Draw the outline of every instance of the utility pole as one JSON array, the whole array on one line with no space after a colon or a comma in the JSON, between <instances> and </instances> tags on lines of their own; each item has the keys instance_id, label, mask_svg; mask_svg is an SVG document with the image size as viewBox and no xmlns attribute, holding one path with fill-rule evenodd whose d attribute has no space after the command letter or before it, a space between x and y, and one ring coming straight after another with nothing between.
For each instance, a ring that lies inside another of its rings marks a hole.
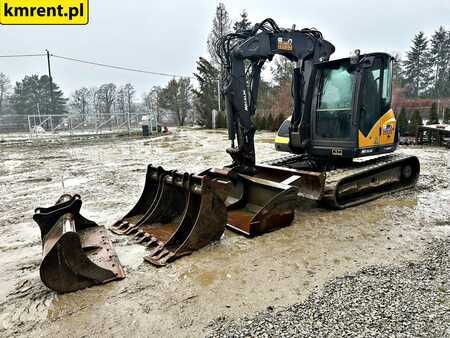
<instances>
[{"instance_id":1,"label":"utility pole","mask_svg":"<svg viewBox=\"0 0 450 338\"><path fill-rule=\"evenodd\" d=\"M51 112L54 116L55 112L55 107L54 100L52 78L51 71L50 58L50 54L48 50L46 48L47 59L48 69L49 83L49 87L51 103Z\"/></svg>"},{"instance_id":2,"label":"utility pole","mask_svg":"<svg viewBox=\"0 0 450 338\"><path fill-rule=\"evenodd\" d=\"M217 81L218 98L218 110L220 113L221 109L221 82L219 78Z\"/></svg>"},{"instance_id":3,"label":"utility pole","mask_svg":"<svg viewBox=\"0 0 450 338\"><path fill-rule=\"evenodd\" d=\"M224 25L223 27L224 21L224 9L223 4L219 4L218 9L220 12L219 20L219 24L220 30L219 28L220 37L218 38L222 38L224 35ZM221 86L223 71L223 66L224 65L220 64L220 70L218 82L218 110L220 113L221 109Z\"/></svg>"}]
</instances>

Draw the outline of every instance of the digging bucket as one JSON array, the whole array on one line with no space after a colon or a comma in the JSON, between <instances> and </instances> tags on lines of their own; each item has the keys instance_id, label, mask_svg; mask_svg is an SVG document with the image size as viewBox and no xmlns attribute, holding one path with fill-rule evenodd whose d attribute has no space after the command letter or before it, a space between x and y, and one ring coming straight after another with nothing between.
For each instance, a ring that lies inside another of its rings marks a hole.
<instances>
[{"instance_id":1,"label":"digging bucket","mask_svg":"<svg viewBox=\"0 0 450 338\"><path fill-rule=\"evenodd\" d=\"M202 172L202 175L216 178L221 177L230 181L231 187L225 200L227 211L227 227L231 230L235 231L250 237L256 236L283 227L290 225L295 215L295 210L297 199L298 188L290 185L254 176L249 176L232 172L228 167L221 169L212 169Z\"/></svg>"},{"instance_id":2,"label":"digging bucket","mask_svg":"<svg viewBox=\"0 0 450 338\"><path fill-rule=\"evenodd\" d=\"M137 241L148 246L154 245L158 242L166 242L177 229L188 207L189 191L189 174L176 172L175 171L161 176L160 181L160 190L154 203L151 210L136 224L134 236ZM134 234L129 231L125 234Z\"/></svg>"},{"instance_id":3,"label":"digging bucket","mask_svg":"<svg viewBox=\"0 0 450 338\"><path fill-rule=\"evenodd\" d=\"M190 254L194 251L199 249L215 241L219 240L224 231L226 222L227 214L225 205L220 193L226 190L228 182L222 182L204 177L189 175L187 181L186 187L188 190L187 203L182 216L175 230L170 237L161 241L154 238L147 243L154 244L149 254L143 259L157 266L162 266L179 257Z\"/></svg>"},{"instance_id":4,"label":"digging bucket","mask_svg":"<svg viewBox=\"0 0 450 338\"><path fill-rule=\"evenodd\" d=\"M51 289L61 293L74 291L98 284L102 284L113 280L125 278L125 274L104 227L98 225L80 215L80 210L82 203L79 195L66 195L62 196L53 207L46 208L36 208L33 219L40 226L43 252L43 257L40 269L40 276L44 284Z\"/></svg>"},{"instance_id":5,"label":"digging bucket","mask_svg":"<svg viewBox=\"0 0 450 338\"><path fill-rule=\"evenodd\" d=\"M161 194L162 180L164 176L170 173L170 172L164 170L160 167L153 167L152 165L148 165L146 174L146 178L143 191L138 201L132 209L122 218L113 224L110 231L120 235L134 233L138 227L139 222L148 216L153 210Z\"/></svg>"},{"instance_id":6,"label":"digging bucket","mask_svg":"<svg viewBox=\"0 0 450 338\"><path fill-rule=\"evenodd\" d=\"M149 164L147 172L145 188L136 206L123 218L114 224L111 230L116 233L134 236L135 241L150 248L150 254L144 258L156 266L164 265L178 257L186 255L220 238L225 228L226 218L226 209L223 199L224 193L227 189L229 182L175 171L166 171L160 167L156 168ZM151 201L146 201L147 195Z\"/></svg>"}]
</instances>

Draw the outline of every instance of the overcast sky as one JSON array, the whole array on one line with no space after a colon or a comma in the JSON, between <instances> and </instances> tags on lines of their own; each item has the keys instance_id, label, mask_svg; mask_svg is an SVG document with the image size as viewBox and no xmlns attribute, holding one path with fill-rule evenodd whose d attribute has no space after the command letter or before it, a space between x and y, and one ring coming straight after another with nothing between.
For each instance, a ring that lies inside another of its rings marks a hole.
<instances>
[{"instance_id":1,"label":"overcast sky","mask_svg":"<svg viewBox=\"0 0 450 338\"><path fill-rule=\"evenodd\" d=\"M182 0L148 1L140 0L112 1L90 0L90 23L86 26L0 26L0 55L23 53L40 53L48 49L54 54L160 72L190 75L195 71L195 63L199 56L207 54L206 42L218 1L208 0ZM334 57L347 57L352 49L359 48L362 52L385 51L406 51L414 34L421 30L429 35L441 24L450 30L450 0L367 0L363 1L341 0L303 1L223 0L232 19L237 20L241 11L246 8L252 23L272 16L282 28L296 24L298 28L314 27L322 31L324 37L336 46ZM84 86L94 86L109 82L121 84L132 82L140 94L155 85L163 85L169 78L109 69L52 59L53 79L62 87L67 97L74 89ZM0 58L0 72L6 73L13 81L20 80L24 75L35 73L43 74L47 72L45 58L8 59Z\"/></svg>"}]
</instances>

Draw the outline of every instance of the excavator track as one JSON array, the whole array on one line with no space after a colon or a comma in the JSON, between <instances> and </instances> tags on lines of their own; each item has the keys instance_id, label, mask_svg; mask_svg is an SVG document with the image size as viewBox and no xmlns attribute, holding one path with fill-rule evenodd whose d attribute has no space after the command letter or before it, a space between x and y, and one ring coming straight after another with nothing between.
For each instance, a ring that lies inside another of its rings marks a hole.
<instances>
[{"instance_id":1,"label":"excavator track","mask_svg":"<svg viewBox=\"0 0 450 338\"><path fill-rule=\"evenodd\" d=\"M420 169L420 165L417 157L398 154L391 154L369 159L365 159L361 158L354 162L325 172L326 177L317 200L322 204L328 207L336 209L342 209L363 203L377 198L386 194L413 187L418 179ZM279 167L296 168L298 164L304 161L305 157L301 155L292 155L264 163ZM301 188L298 195L302 196Z\"/></svg>"}]
</instances>

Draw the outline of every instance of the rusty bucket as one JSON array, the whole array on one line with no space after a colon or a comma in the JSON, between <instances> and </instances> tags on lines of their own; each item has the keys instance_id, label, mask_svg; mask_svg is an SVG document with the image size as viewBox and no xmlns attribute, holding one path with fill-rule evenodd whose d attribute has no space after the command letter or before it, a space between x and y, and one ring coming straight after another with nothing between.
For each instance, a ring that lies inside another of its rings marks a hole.
<instances>
[{"instance_id":1,"label":"rusty bucket","mask_svg":"<svg viewBox=\"0 0 450 338\"><path fill-rule=\"evenodd\" d=\"M226 168L221 169L210 169L201 173L207 177L220 178L229 181L231 187L228 192L225 202L227 209L227 227L231 230L235 231L249 237L257 236L270 231L290 225L295 215L295 210L297 199L298 188L287 184L276 182L255 176L249 176L241 174L232 173L232 169Z\"/></svg>"},{"instance_id":2,"label":"rusty bucket","mask_svg":"<svg viewBox=\"0 0 450 338\"><path fill-rule=\"evenodd\" d=\"M182 215L173 232L171 232L170 237L166 237L159 241L152 233L151 227L146 230L146 235L150 234L151 238L146 245L154 247L144 259L149 262L157 266L164 265L178 257L190 254L194 251L199 249L215 241L219 240L225 229L226 219L227 216L225 204L216 191L224 188L220 183L204 177L189 175L186 187L188 190L187 202ZM154 230L158 230L157 226Z\"/></svg>"},{"instance_id":3,"label":"rusty bucket","mask_svg":"<svg viewBox=\"0 0 450 338\"><path fill-rule=\"evenodd\" d=\"M111 231L120 235L134 233L138 227L138 223L149 215L150 211L154 210L154 205L161 195L162 181L164 176L171 172L163 170L161 167L153 167L152 165L148 165L146 174L146 178L143 191L138 201L130 211L122 218L114 223L111 228Z\"/></svg>"},{"instance_id":4,"label":"rusty bucket","mask_svg":"<svg viewBox=\"0 0 450 338\"><path fill-rule=\"evenodd\" d=\"M102 284L113 280L125 278L125 274L106 232L105 228L83 217L80 213L82 202L79 195L69 195L65 194L58 200L54 206L47 208L36 208L33 218L40 227L43 251L43 258L40 267L40 273L41 279L46 286L60 293L70 292L98 284Z\"/></svg>"},{"instance_id":5,"label":"rusty bucket","mask_svg":"<svg viewBox=\"0 0 450 338\"><path fill-rule=\"evenodd\" d=\"M150 251L145 260L157 266L162 266L177 258L191 253L220 238L225 228L226 218L226 208L219 192L226 190L228 182L224 182L177 171L166 171L160 167L156 168L150 165L148 167L144 191L137 203L127 215L113 225L111 230L117 234L132 235L136 241L148 247Z\"/></svg>"}]
</instances>

